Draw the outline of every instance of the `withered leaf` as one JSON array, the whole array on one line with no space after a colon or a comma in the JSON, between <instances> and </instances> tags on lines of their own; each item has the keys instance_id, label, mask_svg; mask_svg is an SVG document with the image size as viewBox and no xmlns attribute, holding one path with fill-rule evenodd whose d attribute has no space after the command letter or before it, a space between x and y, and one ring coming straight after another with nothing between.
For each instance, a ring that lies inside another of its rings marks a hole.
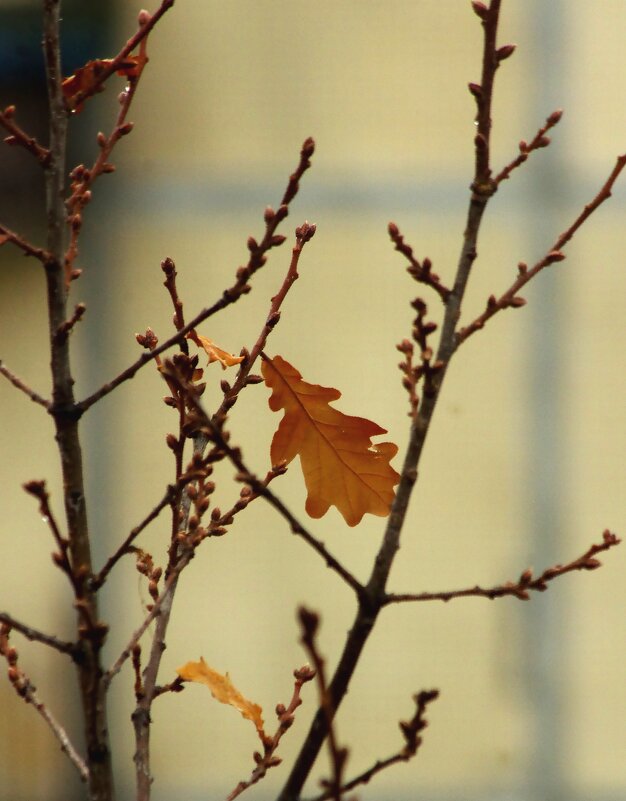
<instances>
[{"instance_id":1,"label":"withered leaf","mask_svg":"<svg viewBox=\"0 0 626 801\"><path fill-rule=\"evenodd\" d=\"M280 356L262 361L262 370L266 385L273 390L268 403L273 411L284 410L284 415L272 440L271 451L271 465L290 462L299 454L308 494L305 507L308 514L315 518L322 517L333 504L351 527L358 524L365 513L387 517L395 494L394 488L399 480L399 474L388 464L397 452L397 446L389 442L373 444L371 438L387 431L368 419L346 415L330 406L330 402L339 399L342 393L335 389L307 383L296 369Z\"/></svg>"},{"instance_id":2,"label":"withered leaf","mask_svg":"<svg viewBox=\"0 0 626 801\"><path fill-rule=\"evenodd\" d=\"M189 662L176 670L177 674L184 680L201 683L208 686L214 698L220 702L231 706L238 710L243 717L253 722L260 736L264 736L262 709L259 705L246 699L232 683L227 673L223 675L211 668L201 656L199 662Z\"/></svg>"},{"instance_id":3,"label":"withered leaf","mask_svg":"<svg viewBox=\"0 0 626 801\"><path fill-rule=\"evenodd\" d=\"M74 73L63 80L62 85L62 90L67 108L76 112L82 111L85 100L104 89L104 84L97 83L104 69L108 68L113 63L113 59L96 59L88 62L78 69ZM147 60L147 56L134 56L130 55L120 62L116 71L118 75L129 78L136 77L143 65ZM78 95L82 96L82 100L77 102Z\"/></svg>"},{"instance_id":4,"label":"withered leaf","mask_svg":"<svg viewBox=\"0 0 626 801\"><path fill-rule=\"evenodd\" d=\"M211 340L199 334L192 330L187 336L195 342L200 347L204 350L209 359L208 364L218 361L221 365L222 369L239 364L243 361L243 356L235 356L222 349Z\"/></svg>"}]
</instances>

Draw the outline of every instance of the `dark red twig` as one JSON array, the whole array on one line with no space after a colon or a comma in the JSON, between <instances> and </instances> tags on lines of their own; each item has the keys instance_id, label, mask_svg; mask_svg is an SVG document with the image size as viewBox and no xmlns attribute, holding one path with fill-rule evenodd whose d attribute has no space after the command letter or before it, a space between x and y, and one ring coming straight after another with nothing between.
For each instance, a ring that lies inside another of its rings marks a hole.
<instances>
[{"instance_id":1,"label":"dark red twig","mask_svg":"<svg viewBox=\"0 0 626 801\"><path fill-rule=\"evenodd\" d=\"M14 122L15 106L11 105L0 111L0 123L8 132L10 136L5 137L4 142L9 145L16 145L22 147L32 154L43 167L47 167L51 155L49 150L39 144L36 138L30 136L19 126Z\"/></svg>"},{"instance_id":2,"label":"dark red twig","mask_svg":"<svg viewBox=\"0 0 626 801\"><path fill-rule=\"evenodd\" d=\"M18 234L7 227L0 224L0 246L7 243L12 243L24 252L24 254L34 257L41 262L44 266L50 261L51 257L50 253L45 249L35 246Z\"/></svg>"},{"instance_id":3,"label":"dark red twig","mask_svg":"<svg viewBox=\"0 0 626 801\"><path fill-rule=\"evenodd\" d=\"M566 257L562 250L592 213L604 202L610 198L614 184L626 164L626 154L618 156L616 164L606 181L593 200L587 204L571 225L560 235L547 253L530 269L523 263L518 264L518 277L509 288L498 298L493 295L489 297L484 311L469 324L456 332L455 349L470 336L477 331L483 328L486 322L497 313L507 308L516 308L525 305L526 301L516 293L542 270L553 263L563 261Z\"/></svg>"},{"instance_id":4,"label":"dark red twig","mask_svg":"<svg viewBox=\"0 0 626 801\"><path fill-rule=\"evenodd\" d=\"M227 796L226 801L232 801L247 789L262 779L269 769L280 764L282 760L276 755L276 751L283 736L292 725L295 718L295 710L302 704L301 691L303 685L314 678L316 672L306 665L294 671L295 682L292 698L287 707L279 703L276 707L276 713L278 720L278 726L273 736L262 736L263 754L255 751L254 758L256 765L249 779L239 782L232 792ZM173 684L173 692L183 688L176 685L176 680Z\"/></svg>"},{"instance_id":5,"label":"dark red twig","mask_svg":"<svg viewBox=\"0 0 626 801\"><path fill-rule=\"evenodd\" d=\"M343 785L343 776L348 756L348 749L339 745L334 725L335 709L326 679L325 661L317 645L317 636L320 620L318 614L301 606L298 613L302 633L301 641L314 667L317 679L320 706L324 712L326 721L329 756L332 772L331 779L322 779L321 784L326 790L325 797L337 801L341 801Z\"/></svg>"},{"instance_id":6,"label":"dark red twig","mask_svg":"<svg viewBox=\"0 0 626 801\"><path fill-rule=\"evenodd\" d=\"M133 130L133 124L126 120L143 72L148 60L146 49L147 45L148 23L144 21L141 12L140 17L140 27L137 35L141 35L137 64L132 74L128 76L127 87L119 96L121 106L114 128L108 137L101 132L97 136L99 151L98 157L89 170L81 164L71 171L71 193L66 202L68 224L70 233L68 245L65 256L65 274L66 286L80 275L80 270L73 269L78 255L78 242L83 220L83 210L91 200L91 190L96 180L100 175L113 172L116 168L109 160L116 144ZM78 98L77 105L83 102ZM119 55L114 61L118 61ZM152 21L150 28L154 25Z\"/></svg>"},{"instance_id":7,"label":"dark red twig","mask_svg":"<svg viewBox=\"0 0 626 801\"><path fill-rule=\"evenodd\" d=\"M33 390L15 374L6 367L2 361L0 361L0 374L4 375L13 385L25 394L34 402L40 405L48 411L51 402L45 399Z\"/></svg>"},{"instance_id":8,"label":"dark red twig","mask_svg":"<svg viewBox=\"0 0 626 801\"><path fill-rule=\"evenodd\" d=\"M249 258L246 265L238 268L235 283L224 291L221 298L211 306L204 309L174 335L153 350L143 353L135 362L90 396L76 404L76 413L80 415L127 380L132 379L139 369L173 346L183 341L187 334L208 318L235 302L243 295L250 291L249 279L266 263L268 250L279 246L285 241L285 237L275 233L280 223L287 217L289 210L288 204L294 197L299 185L299 180L310 165L315 146L314 140L310 138L303 143L298 168L290 177L281 205L277 211L269 207L265 210L264 217L266 227L263 239L259 243L251 236L248 240Z\"/></svg>"},{"instance_id":9,"label":"dark red twig","mask_svg":"<svg viewBox=\"0 0 626 801\"><path fill-rule=\"evenodd\" d=\"M592 545L584 554L564 565L558 564L546 569L537 578L533 577L533 571L529 568L522 573L517 582L509 582L489 588L483 588L479 586L458 590L435 593L393 593L387 594L385 602L387 604L411 601L428 601L437 600L447 602L454 599L464 597L481 597L491 599L508 596L512 596L522 600L530 600L530 591L542 592L547 591L549 582L571 572L582 570L594 570L600 567L602 563L596 558L597 554L606 551L619 544L621 540L612 532L604 530L602 543Z\"/></svg>"},{"instance_id":10,"label":"dark red twig","mask_svg":"<svg viewBox=\"0 0 626 801\"><path fill-rule=\"evenodd\" d=\"M432 272L432 264L429 258L425 258L421 263L414 257L413 250L405 241L396 223L390 222L388 226L388 232L396 251L400 252L410 262L407 271L417 282L424 284L432 288L439 296L444 304L446 303L450 294L451 290L443 284L441 282L438 275Z\"/></svg>"},{"instance_id":11,"label":"dark red twig","mask_svg":"<svg viewBox=\"0 0 626 801\"><path fill-rule=\"evenodd\" d=\"M39 501L39 513L48 526L53 536L58 549L52 555L53 561L67 576L78 598L80 594L81 581L77 576L72 566L69 539L63 536L50 506L50 501L44 480L32 480L23 485L24 490Z\"/></svg>"},{"instance_id":12,"label":"dark red twig","mask_svg":"<svg viewBox=\"0 0 626 801\"><path fill-rule=\"evenodd\" d=\"M399 725L405 741L403 748L391 756L376 762L373 766L342 785L341 790L342 795L361 785L367 784L378 773L395 764L408 761L414 757L422 744L421 732L429 725L425 717L428 705L439 697L439 690L431 690L429 691L422 691L414 696L416 710L412 719L408 721L401 721ZM326 801L333 797L329 790L309 800L310 801Z\"/></svg>"},{"instance_id":13,"label":"dark red twig","mask_svg":"<svg viewBox=\"0 0 626 801\"><path fill-rule=\"evenodd\" d=\"M114 73L118 71L128 57L138 45L142 43L160 19L174 4L175 0L162 0L160 7L151 15L143 10L140 14L140 25L138 30L127 42L115 57L106 63L90 83L88 89L75 94L72 99L73 108L79 107L90 97L97 93L104 84Z\"/></svg>"},{"instance_id":14,"label":"dark red twig","mask_svg":"<svg viewBox=\"0 0 626 801\"><path fill-rule=\"evenodd\" d=\"M509 178L512 172L527 160L529 156L533 151L549 146L551 139L546 135L549 130L558 124L563 114L563 110L557 109L547 118L545 124L538 131L530 143L523 140L519 143L519 155L503 168L494 180L496 185Z\"/></svg>"}]
</instances>

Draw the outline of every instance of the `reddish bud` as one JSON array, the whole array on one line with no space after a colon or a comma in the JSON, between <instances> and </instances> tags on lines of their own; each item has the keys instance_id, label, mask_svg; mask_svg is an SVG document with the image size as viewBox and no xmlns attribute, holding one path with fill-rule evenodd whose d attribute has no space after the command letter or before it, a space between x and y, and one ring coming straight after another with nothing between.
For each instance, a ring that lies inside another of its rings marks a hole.
<instances>
[{"instance_id":1,"label":"reddish bud","mask_svg":"<svg viewBox=\"0 0 626 801\"><path fill-rule=\"evenodd\" d=\"M549 136L544 135L538 139L536 147L541 148L549 146L551 142L551 138Z\"/></svg>"},{"instance_id":2,"label":"reddish bud","mask_svg":"<svg viewBox=\"0 0 626 801\"><path fill-rule=\"evenodd\" d=\"M4 113L5 118L10 119L14 116L16 109L15 105L10 105L5 108L3 113Z\"/></svg>"},{"instance_id":3,"label":"reddish bud","mask_svg":"<svg viewBox=\"0 0 626 801\"><path fill-rule=\"evenodd\" d=\"M556 125L562 117L563 113L563 109L558 109L553 112L549 116L546 121L550 126Z\"/></svg>"},{"instance_id":4,"label":"reddish bud","mask_svg":"<svg viewBox=\"0 0 626 801\"><path fill-rule=\"evenodd\" d=\"M270 223L274 220L275 216L275 212L271 206L267 206L264 212L264 220L266 224Z\"/></svg>"},{"instance_id":5,"label":"reddish bud","mask_svg":"<svg viewBox=\"0 0 626 801\"><path fill-rule=\"evenodd\" d=\"M519 296L514 296L511 300L509 305L514 308L518 308L524 306L527 302L523 297Z\"/></svg>"},{"instance_id":6,"label":"reddish bud","mask_svg":"<svg viewBox=\"0 0 626 801\"><path fill-rule=\"evenodd\" d=\"M247 242L247 247L250 252L253 252L258 249L258 244L256 240L253 236L249 236Z\"/></svg>"},{"instance_id":7,"label":"reddish bud","mask_svg":"<svg viewBox=\"0 0 626 801\"><path fill-rule=\"evenodd\" d=\"M13 135L9 135L4 138L4 143L11 146L13 145L17 145L18 141L17 137Z\"/></svg>"},{"instance_id":8,"label":"reddish bud","mask_svg":"<svg viewBox=\"0 0 626 801\"><path fill-rule=\"evenodd\" d=\"M468 88L471 94L477 99L481 99L483 94L481 85L477 83L472 82L468 83Z\"/></svg>"},{"instance_id":9,"label":"reddish bud","mask_svg":"<svg viewBox=\"0 0 626 801\"><path fill-rule=\"evenodd\" d=\"M118 128L118 135L123 136L127 135L133 130L134 124L131 122L127 122Z\"/></svg>"},{"instance_id":10,"label":"reddish bud","mask_svg":"<svg viewBox=\"0 0 626 801\"><path fill-rule=\"evenodd\" d=\"M560 251L556 250L552 251L548 254L547 260L548 258L548 263L558 262L563 260L567 257Z\"/></svg>"},{"instance_id":11,"label":"reddish bud","mask_svg":"<svg viewBox=\"0 0 626 801\"><path fill-rule=\"evenodd\" d=\"M472 7L474 11L481 20L487 19L488 14L488 9L486 5L478 0L473 0Z\"/></svg>"},{"instance_id":12,"label":"reddish bud","mask_svg":"<svg viewBox=\"0 0 626 801\"><path fill-rule=\"evenodd\" d=\"M139 26L142 27L146 25L150 20L151 16L148 10L142 9L139 13L137 18Z\"/></svg>"},{"instance_id":13,"label":"reddish bud","mask_svg":"<svg viewBox=\"0 0 626 801\"><path fill-rule=\"evenodd\" d=\"M516 49L516 45L512 44L508 44L503 46L502 46L496 50L496 56L500 62L510 57Z\"/></svg>"},{"instance_id":14,"label":"reddish bud","mask_svg":"<svg viewBox=\"0 0 626 801\"><path fill-rule=\"evenodd\" d=\"M98 146L102 148L105 147L107 142L105 134L102 132L98 132L97 136L97 140Z\"/></svg>"}]
</instances>

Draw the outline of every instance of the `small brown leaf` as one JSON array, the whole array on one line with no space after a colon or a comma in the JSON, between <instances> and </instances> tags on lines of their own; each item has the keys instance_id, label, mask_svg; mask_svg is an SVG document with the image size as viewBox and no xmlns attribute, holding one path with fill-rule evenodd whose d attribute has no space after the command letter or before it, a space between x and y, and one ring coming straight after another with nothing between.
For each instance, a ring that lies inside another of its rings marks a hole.
<instances>
[{"instance_id":1,"label":"small brown leaf","mask_svg":"<svg viewBox=\"0 0 626 801\"><path fill-rule=\"evenodd\" d=\"M177 674L184 680L202 683L208 686L214 698L220 702L231 706L238 710L243 717L253 722L257 731L261 737L265 736L263 725L262 708L258 705L246 699L231 682L228 674L222 675L210 667L201 656L200 662L189 662L176 670Z\"/></svg>"},{"instance_id":2,"label":"small brown leaf","mask_svg":"<svg viewBox=\"0 0 626 801\"><path fill-rule=\"evenodd\" d=\"M187 337L192 340L205 351L209 359L208 364L218 361L221 365L222 369L239 364L243 361L244 356L235 356L222 349L211 340L203 336L198 334L194 331L190 331Z\"/></svg>"}]
</instances>

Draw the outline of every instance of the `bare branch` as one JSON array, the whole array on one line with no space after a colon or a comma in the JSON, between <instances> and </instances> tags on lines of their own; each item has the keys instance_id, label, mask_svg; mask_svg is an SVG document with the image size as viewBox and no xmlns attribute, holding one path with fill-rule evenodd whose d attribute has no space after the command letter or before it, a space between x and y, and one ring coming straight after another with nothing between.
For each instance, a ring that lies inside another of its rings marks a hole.
<instances>
[{"instance_id":1,"label":"bare branch","mask_svg":"<svg viewBox=\"0 0 626 801\"><path fill-rule=\"evenodd\" d=\"M0 374L4 375L13 385L25 394L34 402L42 406L48 411L51 402L45 399L33 390L24 382L4 365L4 364L0 359Z\"/></svg>"},{"instance_id":2,"label":"bare branch","mask_svg":"<svg viewBox=\"0 0 626 801\"><path fill-rule=\"evenodd\" d=\"M612 532L604 530L602 543L592 545L584 554L564 565L558 564L544 570L540 576L534 578L532 569L525 570L520 576L517 582L509 582L489 588L483 588L477 585L473 587L464 589L434 593L391 593L386 595L385 604L408 602L416 602L437 600L447 602L453 599L464 597L480 597L492 599L508 596L512 596L522 600L530 600L530 591L543 592L548 589L548 584L555 579L574 571L587 570L594 570L601 566L601 562L595 558L597 554L620 544L621 540Z\"/></svg>"},{"instance_id":3,"label":"bare branch","mask_svg":"<svg viewBox=\"0 0 626 801\"><path fill-rule=\"evenodd\" d=\"M521 289L525 285L547 266L557 262L563 261L566 257L562 250L590 215L604 202L610 198L613 186L626 164L626 154L618 156L616 164L611 173L593 200L587 204L571 225L560 235L547 253L530 270L525 263L520 263L518 267L518 277L509 288L497 299L493 294L488 300L484 312L476 318L468 325L458 331L455 343L455 349L477 331L483 328L486 322L497 313L503 309L521 307L527 302L517 294Z\"/></svg>"},{"instance_id":4,"label":"bare branch","mask_svg":"<svg viewBox=\"0 0 626 801\"><path fill-rule=\"evenodd\" d=\"M336 711L326 680L325 660L318 648L316 639L320 620L318 614L301 606L298 614L302 632L301 641L310 658L316 673L321 708L325 713L330 762L332 770L332 775L330 779L321 781L322 786L328 788L326 796L334 801L341 801L343 779L343 775L349 752L347 748L339 746L334 726L334 718Z\"/></svg>"},{"instance_id":5,"label":"bare branch","mask_svg":"<svg viewBox=\"0 0 626 801\"><path fill-rule=\"evenodd\" d=\"M551 139L546 135L549 130L559 123L563 113L561 109L557 109L547 118L545 124L538 131L529 144L523 140L519 143L519 155L503 168L494 180L497 185L509 178L512 172L527 160L529 156L533 151L549 146Z\"/></svg>"},{"instance_id":6,"label":"bare branch","mask_svg":"<svg viewBox=\"0 0 626 801\"><path fill-rule=\"evenodd\" d=\"M112 569L119 560L126 554L130 552L130 547L139 534L152 522L153 522L164 509L171 505L172 500L175 496L177 491L176 487L169 485L163 497L138 525L133 528L123 542L114 553L107 561L103 567L93 579L93 585L96 589L103 585Z\"/></svg>"},{"instance_id":7,"label":"bare branch","mask_svg":"<svg viewBox=\"0 0 626 801\"><path fill-rule=\"evenodd\" d=\"M18 655L17 650L9 644L10 624L4 623L0 628L0 654L6 659L9 666L8 673L9 680L18 695L28 704L32 705L49 727L61 746L61 750L66 754L78 772L82 781L87 782L89 778L89 770L85 762L80 756L70 740L65 730L38 696L35 687L25 673L18 665Z\"/></svg>"},{"instance_id":8,"label":"bare branch","mask_svg":"<svg viewBox=\"0 0 626 801\"><path fill-rule=\"evenodd\" d=\"M295 710L302 704L301 695L302 686L315 677L315 671L306 665L294 671L295 683L292 698L287 707L279 703L276 707L276 713L278 720L278 726L273 736L267 736L263 738L263 754L255 753L254 757L256 765L249 779L239 782L225 801L232 801L247 789L266 776L267 770L280 764L282 760L276 754L277 748L283 736L292 725L295 719ZM177 687L176 682L172 682L174 692L183 687Z\"/></svg>"},{"instance_id":9,"label":"bare branch","mask_svg":"<svg viewBox=\"0 0 626 801\"><path fill-rule=\"evenodd\" d=\"M46 250L38 247L32 244L21 236L4 225L0 224L0 246L7 243L12 243L24 252L25 255L32 256L41 262L44 266L50 261L51 257L50 253Z\"/></svg>"},{"instance_id":10,"label":"bare branch","mask_svg":"<svg viewBox=\"0 0 626 801\"><path fill-rule=\"evenodd\" d=\"M378 761L370 768L352 779L341 786L341 795L346 793L361 785L367 784L377 774L383 770L397 763L409 761L417 752L422 744L422 738L420 734L428 725L425 714L428 705L439 696L439 690L422 691L413 697L416 704L416 711L411 721L401 721L399 725L405 740L405 746L390 757ZM327 791L309 800L310 801L326 801L333 797L331 791Z\"/></svg>"},{"instance_id":11,"label":"bare branch","mask_svg":"<svg viewBox=\"0 0 626 801\"><path fill-rule=\"evenodd\" d=\"M102 67L89 85L88 89L77 93L73 98L72 108L80 107L89 97L93 96L116 71L120 69L120 66L136 47L142 43L160 19L174 4L175 0L162 0L160 7L151 16L147 11L140 12L139 19L139 29L127 42L117 55Z\"/></svg>"},{"instance_id":12,"label":"bare branch","mask_svg":"<svg viewBox=\"0 0 626 801\"><path fill-rule=\"evenodd\" d=\"M50 158L50 151L46 148L41 146L34 137L29 136L23 129L14 122L15 106L11 105L0 112L0 125L8 131L9 136L5 137L4 142L9 145L17 145L22 147L35 156L35 157L44 168L48 165Z\"/></svg>"},{"instance_id":13,"label":"bare branch","mask_svg":"<svg viewBox=\"0 0 626 801\"><path fill-rule=\"evenodd\" d=\"M238 268L235 283L224 291L221 298L211 306L202 310L186 325L159 346L143 354L131 365L89 397L76 404L76 410L80 415L96 402L107 395L124 382L134 377L138 370L174 345L183 341L188 333L208 318L235 302L243 295L250 291L249 279L267 262L266 253L271 249L281 245L286 238L275 233L280 223L287 217L289 210L288 203L294 198L301 177L310 166L310 160L315 148L314 140L310 138L303 143L298 167L290 178L280 207L277 212L269 207L265 210L264 217L266 227L263 239L259 244L252 236L248 240L248 247L250 254L247 265Z\"/></svg>"},{"instance_id":14,"label":"bare branch","mask_svg":"<svg viewBox=\"0 0 626 801\"><path fill-rule=\"evenodd\" d=\"M55 636L46 634L17 620L9 614L4 612L0 612L0 623L4 624L13 630L18 631L29 640L39 642L73 658L76 656L77 650L74 643L61 640Z\"/></svg>"}]
</instances>

